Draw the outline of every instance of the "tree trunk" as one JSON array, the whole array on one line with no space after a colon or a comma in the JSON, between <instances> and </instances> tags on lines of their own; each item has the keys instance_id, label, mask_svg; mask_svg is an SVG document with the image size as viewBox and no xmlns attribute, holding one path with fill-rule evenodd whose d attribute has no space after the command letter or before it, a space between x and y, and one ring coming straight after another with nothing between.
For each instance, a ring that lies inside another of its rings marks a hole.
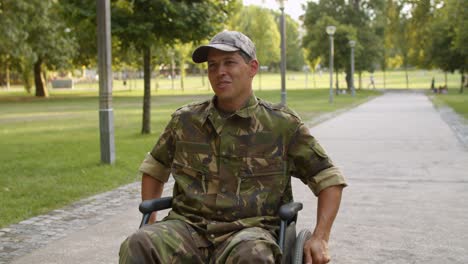
<instances>
[{"instance_id":1,"label":"tree trunk","mask_svg":"<svg viewBox=\"0 0 468 264\"><path fill-rule=\"evenodd\" d=\"M31 94L32 84L32 79L31 70L29 66L25 66L22 71L22 76L25 90L26 90L28 94Z\"/></svg>"},{"instance_id":2,"label":"tree trunk","mask_svg":"<svg viewBox=\"0 0 468 264\"><path fill-rule=\"evenodd\" d=\"M175 65L174 54L172 51L171 58L171 87L173 91L175 88L174 84L175 76Z\"/></svg>"},{"instance_id":3,"label":"tree trunk","mask_svg":"<svg viewBox=\"0 0 468 264\"><path fill-rule=\"evenodd\" d=\"M185 59L182 53L183 52L179 52L179 56L180 78L180 83L182 92L184 92L184 83L186 75L185 66L184 68L185 60Z\"/></svg>"},{"instance_id":4,"label":"tree trunk","mask_svg":"<svg viewBox=\"0 0 468 264\"><path fill-rule=\"evenodd\" d=\"M6 89L9 90L10 88L10 65L8 59L7 60L5 66L6 64Z\"/></svg>"},{"instance_id":5,"label":"tree trunk","mask_svg":"<svg viewBox=\"0 0 468 264\"><path fill-rule=\"evenodd\" d=\"M405 65L405 70L406 84L406 89L409 89L409 83L408 68L406 64Z\"/></svg>"},{"instance_id":6,"label":"tree trunk","mask_svg":"<svg viewBox=\"0 0 468 264\"><path fill-rule=\"evenodd\" d=\"M335 88L336 86L335 93L337 95L339 95L339 75L338 71L335 71L336 78L334 79L336 80L335 85L336 85Z\"/></svg>"},{"instance_id":7,"label":"tree trunk","mask_svg":"<svg viewBox=\"0 0 468 264\"><path fill-rule=\"evenodd\" d=\"M155 91L157 92L159 90L159 86L160 74L159 67L158 67L155 74Z\"/></svg>"},{"instance_id":8,"label":"tree trunk","mask_svg":"<svg viewBox=\"0 0 468 264\"><path fill-rule=\"evenodd\" d=\"M314 88L316 88L316 70L314 70L313 73L313 80Z\"/></svg>"},{"instance_id":9,"label":"tree trunk","mask_svg":"<svg viewBox=\"0 0 468 264\"><path fill-rule=\"evenodd\" d=\"M351 86L352 88L351 79L351 72L352 71L348 70L346 72L345 80L346 78L347 90L350 94L351 92Z\"/></svg>"},{"instance_id":10,"label":"tree trunk","mask_svg":"<svg viewBox=\"0 0 468 264\"><path fill-rule=\"evenodd\" d=\"M150 84L151 76L151 67L150 63L151 53L151 47L145 47L143 51L143 58L144 86L143 109L143 114L142 127L141 134L147 134L151 133L150 115L151 107L151 88Z\"/></svg>"},{"instance_id":11,"label":"tree trunk","mask_svg":"<svg viewBox=\"0 0 468 264\"><path fill-rule=\"evenodd\" d=\"M383 88L386 89L386 72L387 71L383 70Z\"/></svg>"},{"instance_id":12,"label":"tree trunk","mask_svg":"<svg viewBox=\"0 0 468 264\"><path fill-rule=\"evenodd\" d=\"M461 71L461 78L460 91L458 92L462 93L464 92L465 80L465 75L463 71Z\"/></svg>"},{"instance_id":13,"label":"tree trunk","mask_svg":"<svg viewBox=\"0 0 468 264\"><path fill-rule=\"evenodd\" d=\"M353 7L357 12L359 10L360 2L360 0L354 0L353 3Z\"/></svg>"},{"instance_id":14,"label":"tree trunk","mask_svg":"<svg viewBox=\"0 0 468 264\"><path fill-rule=\"evenodd\" d=\"M358 77L359 75L359 89L362 89L362 72L359 72Z\"/></svg>"},{"instance_id":15,"label":"tree trunk","mask_svg":"<svg viewBox=\"0 0 468 264\"><path fill-rule=\"evenodd\" d=\"M203 68L200 73L201 73L202 87L205 87L205 74Z\"/></svg>"},{"instance_id":16,"label":"tree trunk","mask_svg":"<svg viewBox=\"0 0 468 264\"><path fill-rule=\"evenodd\" d=\"M35 96L38 97L47 97L49 96L48 92L42 72L42 59L40 58L35 62L34 67L34 79L36 91Z\"/></svg>"}]
</instances>

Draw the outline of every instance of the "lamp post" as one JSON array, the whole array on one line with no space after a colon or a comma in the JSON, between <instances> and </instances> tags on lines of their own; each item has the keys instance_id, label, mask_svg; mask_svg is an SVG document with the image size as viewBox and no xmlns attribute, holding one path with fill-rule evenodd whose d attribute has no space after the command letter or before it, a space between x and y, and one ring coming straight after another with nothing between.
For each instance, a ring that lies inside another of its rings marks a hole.
<instances>
[{"instance_id":1,"label":"lamp post","mask_svg":"<svg viewBox=\"0 0 468 264\"><path fill-rule=\"evenodd\" d=\"M333 55L334 49L333 44L333 37L336 30L336 27L334 26L327 26L326 29L327 34L329 35L330 41L330 60L329 64L330 82L329 102L329 103L333 103Z\"/></svg>"},{"instance_id":2,"label":"lamp post","mask_svg":"<svg viewBox=\"0 0 468 264\"><path fill-rule=\"evenodd\" d=\"M349 45L351 49L351 74L350 76L351 88L352 95L354 98L355 94L354 79L354 48L356 44L356 41L352 40L350 40L349 43Z\"/></svg>"},{"instance_id":3,"label":"lamp post","mask_svg":"<svg viewBox=\"0 0 468 264\"><path fill-rule=\"evenodd\" d=\"M286 81L285 77L286 73L286 46L285 27L284 6L286 0L277 0L279 3L280 8L281 12L280 22L281 40L281 61L280 65L281 71L281 105L285 106L286 104L286 86L285 81Z\"/></svg>"},{"instance_id":4,"label":"lamp post","mask_svg":"<svg viewBox=\"0 0 468 264\"><path fill-rule=\"evenodd\" d=\"M99 116L100 136L101 158L101 162L108 164L115 164L115 159L114 126L114 121L112 105L112 92L111 47L110 4L110 0L97 0L97 12L98 52L99 80Z\"/></svg>"}]
</instances>

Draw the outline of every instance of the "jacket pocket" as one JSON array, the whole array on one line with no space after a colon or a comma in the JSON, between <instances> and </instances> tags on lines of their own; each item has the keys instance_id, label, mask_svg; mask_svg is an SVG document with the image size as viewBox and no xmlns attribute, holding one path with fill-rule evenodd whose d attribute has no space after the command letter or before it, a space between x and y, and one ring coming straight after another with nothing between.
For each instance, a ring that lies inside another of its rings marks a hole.
<instances>
[{"instance_id":1,"label":"jacket pocket","mask_svg":"<svg viewBox=\"0 0 468 264\"><path fill-rule=\"evenodd\" d=\"M246 166L242 168L239 176L238 195L242 205L245 206L245 212L248 217L264 215L275 215L280 205L281 199L288 181L285 171L285 163L280 159L269 159L245 158L248 159L258 159L255 161L249 160L246 164L255 165L252 163L258 163L257 166Z\"/></svg>"}]
</instances>

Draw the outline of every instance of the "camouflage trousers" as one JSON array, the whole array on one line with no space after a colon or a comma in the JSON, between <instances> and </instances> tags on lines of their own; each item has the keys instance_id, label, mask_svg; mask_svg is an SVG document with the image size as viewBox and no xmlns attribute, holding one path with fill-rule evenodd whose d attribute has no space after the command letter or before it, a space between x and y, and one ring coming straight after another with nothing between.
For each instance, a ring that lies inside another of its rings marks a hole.
<instances>
[{"instance_id":1,"label":"camouflage trousers","mask_svg":"<svg viewBox=\"0 0 468 264\"><path fill-rule=\"evenodd\" d=\"M178 220L168 220L145 226L129 237L122 244L120 250L120 259L119 263L135 264L158 263L164 264L171 263L228 263L280 263L281 259L281 252L273 236L266 230L256 227L247 228L235 233L223 242L215 247L205 239L198 235L194 229L182 221Z\"/></svg>"}]
</instances>

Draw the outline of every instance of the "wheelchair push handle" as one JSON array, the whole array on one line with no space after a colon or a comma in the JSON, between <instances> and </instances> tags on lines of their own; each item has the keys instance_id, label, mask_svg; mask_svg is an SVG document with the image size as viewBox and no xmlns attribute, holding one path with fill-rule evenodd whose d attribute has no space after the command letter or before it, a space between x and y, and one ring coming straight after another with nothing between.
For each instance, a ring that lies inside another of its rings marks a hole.
<instances>
[{"instance_id":1,"label":"wheelchair push handle","mask_svg":"<svg viewBox=\"0 0 468 264\"><path fill-rule=\"evenodd\" d=\"M296 220L298 212L303 209L303 204L299 202L291 202L281 206L279 210L279 216L282 221L291 222L292 220Z\"/></svg>"}]
</instances>

